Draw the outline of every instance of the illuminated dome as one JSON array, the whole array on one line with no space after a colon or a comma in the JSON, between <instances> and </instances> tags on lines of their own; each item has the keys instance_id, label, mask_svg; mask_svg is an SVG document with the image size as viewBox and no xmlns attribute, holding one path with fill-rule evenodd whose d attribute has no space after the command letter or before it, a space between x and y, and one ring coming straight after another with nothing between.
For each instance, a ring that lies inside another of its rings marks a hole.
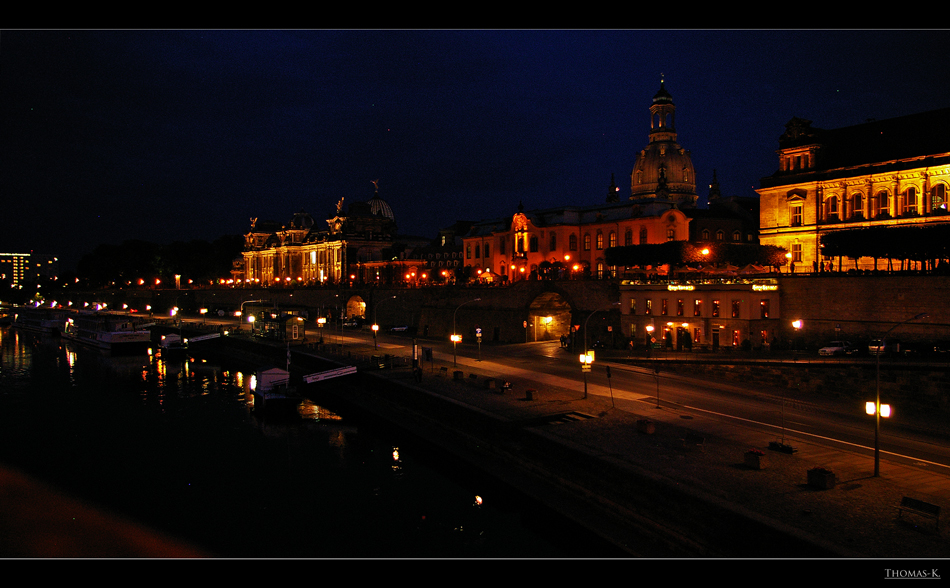
<instances>
[{"instance_id":1,"label":"illuminated dome","mask_svg":"<svg viewBox=\"0 0 950 588\"><path fill-rule=\"evenodd\" d=\"M372 214L382 216L394 221L395 221L393 213L391 208L387 202L379 197L378 188L378 180L372 182L375 187L375 191L374 195L367 203L369 206Z\"/></svg>"},{"instance_id":2,"label":"illuminated dome","mask_svg":"<svg viewBox=\"0 0 950 588\"><path fill-rule=\"evenodd\" d=\"M697 199L694 167L689 152L676 143L675 118L675 106L669 93L661 82L661 88L654 97L650 108L651 116L651 128L649 136L649 144L638 154L631 176L631 200L650 198L675 201L681 204L692 205Z\"/></svg>"}]
</instances>

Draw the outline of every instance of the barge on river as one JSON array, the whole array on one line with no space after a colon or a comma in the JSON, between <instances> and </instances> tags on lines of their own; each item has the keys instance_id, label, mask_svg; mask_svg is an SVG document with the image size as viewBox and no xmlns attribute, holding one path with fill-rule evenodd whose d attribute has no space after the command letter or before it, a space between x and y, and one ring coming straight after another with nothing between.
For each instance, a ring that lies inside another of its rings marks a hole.
<instances>
[{"instance_id":1,"label":"barge on river","mask_svg":"<svg viewBox=\"0 0 950 588\"><path fill-rule=\"evenodd\" d=\"M69 339L115 353L129 352L128 353L146 352L151 343L151 334L146 325L138 324L130 318L105 314L95 313L72 315L65 319L64 325L63 336Z\"/></svg>"}]
</instances>

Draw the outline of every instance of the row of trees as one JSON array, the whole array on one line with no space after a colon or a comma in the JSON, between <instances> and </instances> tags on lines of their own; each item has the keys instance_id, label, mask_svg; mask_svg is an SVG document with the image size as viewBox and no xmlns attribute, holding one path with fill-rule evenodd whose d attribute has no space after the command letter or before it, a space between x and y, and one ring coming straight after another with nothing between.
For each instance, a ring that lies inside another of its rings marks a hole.
<instances>
[{"instance_id":1,"label":"row of trees","mask_svg":"<svg viewBox=\"0 0 950 588\"><path fill-rule=\"evenodd\" d=\"M869 257L875 259L875 268L879 259L887 259L890 266L891 260L901 260L902 267L909 261L923 263L930 269L937 266L937 262L946 263L950 258L950 224L920 226L874 227L836 231L821 236L820 241L822 254L829 257L857 259L861 257Z\"/></svg>"},{"instance_id":2,"label":"row of trees","mask_svg":"<svg viewBox=\"0 0 950 588\"><path fill-rule=\"evenodd\" d=\"M660 244L645 244L608 248L605 253L605 260L608 266L638 267L667 265L730 264L741 267L752 264L768 267L779 267L787 263L786 250L780 247L769 245L734 243L721 243L707 244L684 241L670 241Z\"/></svg>"},{"instance_id":3,"label":"row of trees","mask_svg":"<svg viewBox=\"0 0 950 588\"><path fill-rule=\"evenodd\" d=\"M119 245L101 244L92 252L82 257L77 266L77 274L83 286L96 288L116 285L137 284L140 279L153 283L156 278L166 283L178 275L197 284L214 282L223 277L229 277L233 260L240 255L244 244L242 236L224 236L212 242L197 240L162 245L140 240L128 240Z\"/></svg>"}]
</instances>

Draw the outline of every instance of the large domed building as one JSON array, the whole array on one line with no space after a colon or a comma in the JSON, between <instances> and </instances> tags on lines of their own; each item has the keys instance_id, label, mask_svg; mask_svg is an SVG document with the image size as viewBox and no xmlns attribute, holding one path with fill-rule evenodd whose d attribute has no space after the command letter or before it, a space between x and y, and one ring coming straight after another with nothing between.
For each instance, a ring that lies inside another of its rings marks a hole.
<instances>
[{"instance_id":1,"label":"large domed building","mask_svg":"<svg viewBox=\"0 0 950 588\"><path fill-rule=\"evenodd\" d=\"M651 119L648 145L637 155L631 176L631 200L651 199L671 201L679 207L694 206L697 200L695 173L690 153L678 144L675 126L675 105L662 80L660 88L654 97L649 111Z\"/></svg>"}]
</instances>

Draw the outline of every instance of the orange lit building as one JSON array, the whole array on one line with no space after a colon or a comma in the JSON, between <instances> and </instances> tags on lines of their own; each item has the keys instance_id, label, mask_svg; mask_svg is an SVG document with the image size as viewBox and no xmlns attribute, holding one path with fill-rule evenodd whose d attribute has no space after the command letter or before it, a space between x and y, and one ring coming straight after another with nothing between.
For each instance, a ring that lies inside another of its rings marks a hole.
<instances>
[{"instance_id":1,"label":"orange lit building","mask_svg":"<svg viewBox=\"0 0 950 588\"><path fill-rule=\"evenodd\" d=\"M779 138L778 169L774 174L761 180L759 240L762 244L775 245L789 250L795 272L822 270L874 269L875 261L869 258L835 260L822 256L820 246L821 235L845 229L887 226L919 226L950 222L948 199L950 185L950 108L830 130L811 127L811 121L795 118L788 122L784 134Z\"/></svg>"}]
</instances>

